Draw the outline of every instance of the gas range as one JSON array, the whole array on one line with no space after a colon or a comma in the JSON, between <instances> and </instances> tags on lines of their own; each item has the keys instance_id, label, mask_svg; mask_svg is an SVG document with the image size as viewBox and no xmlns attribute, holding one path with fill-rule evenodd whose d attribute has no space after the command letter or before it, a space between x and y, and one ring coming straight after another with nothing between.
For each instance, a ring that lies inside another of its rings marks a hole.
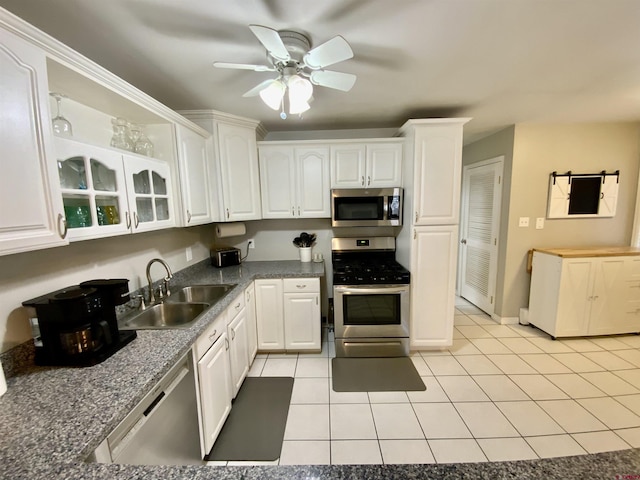
<instances>
[{"instance_id":1,"label":"gas range","mask_svg":"<svg viewBox=\"0 0 640 480\"><path fill-rule=\"evenodd\" d=\"M410 283L410 272L395 260L395 237L370 237L368 238L332 238L332 247L333 285L406 285Z\"/></svg>"}]
</instances>

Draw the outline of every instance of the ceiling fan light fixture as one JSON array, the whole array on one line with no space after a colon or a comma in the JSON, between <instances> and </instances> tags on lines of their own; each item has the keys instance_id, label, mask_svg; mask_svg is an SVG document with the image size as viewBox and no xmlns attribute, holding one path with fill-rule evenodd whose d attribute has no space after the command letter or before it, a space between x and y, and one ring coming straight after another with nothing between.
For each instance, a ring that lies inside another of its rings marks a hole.
<instances>
[{"instance_id":1,"label":"ceiling fan light fixture","mask_svg":"<svg viewBox=\"0 0 640 480\"><path fill-rule=\"evenodd\" d=\"M313 87L310 81L298 75L293 75L288 78L287 83L289 90L289 99L291 103L307 103L313 93Z\"/></svg>"},{"instance_id":2,"label":"ceiling fan light fixture","mask_svg":"<svg viewBox=\"0 0 640 480\"><path fill-rule=\"evenodd\" d=\"M310 105L306 101L302 101L296 102L291 101L291 95L289 98L289 112L291 115L300 114L305 112L310 109Z\"/></svg>"},{"instance_id":3,"label":"ceiling fan light fixture","mask_svg":"<svg viewBox=\"0 0 640 480\"><path fill-rule=\"evenodd\" d=\"M279 110L285 93L286 87L283 82L278 79L276 79L259 93L261 98L267 106L274 110Z\"/></svg>"}]
</instances>

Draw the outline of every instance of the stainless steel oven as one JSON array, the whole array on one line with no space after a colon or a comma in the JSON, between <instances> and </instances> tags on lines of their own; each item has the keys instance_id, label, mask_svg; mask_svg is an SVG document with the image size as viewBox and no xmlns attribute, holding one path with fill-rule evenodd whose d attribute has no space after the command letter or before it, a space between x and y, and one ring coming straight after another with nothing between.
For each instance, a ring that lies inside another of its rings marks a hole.
<instances>
[{"instance_id":1,"label":"stainless steel oven","mask_svg":"<svg viewBox=\"0 0 640 480\"><path fill-rule=\"evenodd\" d=\"M336 355L341 357L380 356L407 356L409 351L409 301L410 289L409 285L340 285L334 287L334 323L336 343Z\"/></svg>"},{"instance_id":2,"label":"stainless steel oven","mask_svg":"<svg viewBox=\"0 0 640 480\"><path fill-rule=\"evenodd\" d=\"M409 351L410 272L395 260L395 237L364 237L362 238L332 238L332 245L334 323L336 352L337 357L364 357L407 356Z\"/></svg>"}]
</instances>

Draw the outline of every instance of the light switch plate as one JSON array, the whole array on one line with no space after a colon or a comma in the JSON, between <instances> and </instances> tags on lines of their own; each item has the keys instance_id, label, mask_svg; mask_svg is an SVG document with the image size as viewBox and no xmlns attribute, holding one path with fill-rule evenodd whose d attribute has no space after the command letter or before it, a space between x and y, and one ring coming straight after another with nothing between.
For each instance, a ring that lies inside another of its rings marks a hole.
<instances>
[{"instance_id":1,"label":"light switch plate","mask_svg":"<svg viewBox=\"0 0 640 480\"><path fill-rule=\"evenodd\" d=\"M544 217L540 217L536 218L536 229L543 229L544 227Z\"/></svg>"},{"instance_id":2,"label":"light switch plate","mask_svg":"<svg viewBox=\"0 0 640 480\"><path fill-rule=\"evenodd\" d=\"M529 217L520 217L519 220L519 227L528 227L529 225Z\"/></svg>"}]
</instances>

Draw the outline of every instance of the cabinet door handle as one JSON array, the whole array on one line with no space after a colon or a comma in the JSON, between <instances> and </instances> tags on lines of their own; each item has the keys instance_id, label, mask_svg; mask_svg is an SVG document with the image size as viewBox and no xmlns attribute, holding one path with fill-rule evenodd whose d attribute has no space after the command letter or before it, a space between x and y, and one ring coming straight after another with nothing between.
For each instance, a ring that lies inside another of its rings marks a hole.
<instances>
[{"instance_id":1,"label":"cabinet door handle","mask_svg":"<svg viewBox=\"0 0 640 480\"><path fill-rule=\"evenodd\" d=\"M460 242L460 243L465 245L467 244L467 240L466 239L462 239Z\"/></svg>"},{"instance_id":2,"label":"cabinet door handle","mask_svg":"<svg viewBox=\"0 0 640 480\"><path fill-rule=\"evenodd\" d=\"M301 210L299 205L298 207L298 216L302 215L301 214Z\"/></svg>"},{"instance_id":3,"label":"cabinet door handle","mask_svg":"<svg viewBox=\"0 0 640 480\"><path fill-rule=\"evenodd\" d=\"M234 340L235 338L235 331L232 327L230 330L231 330L231 340Z\"/></svg>"},{"instance_id":4,"label":"cabinet door handle","mask_svg":"<svg viewBox=\"0 0 640 480\"><path fill-rule=\"evenodd\" d=\"M415 215L415 223L419 222L418 221L418 213L416 210Z\"/></svg>"},{"instance_id":5,"label":"cabinet door handle","mask_svg":"<svg viewBox=\"0 0 640 480\"><path fill-rule=\"evenodd\" d=\"M362 176L361 179L361 185L363 186L365 185L364 176Z\"/></svg>"},{"instance_id":6,"label":"cabinet door handle","mask_svg":"<svg viewBox=\"0 0 640 480\"><path fill-rule=\"evenodd\" d=\"M187 210L187 223L190 223L192 217L190 212L191 211Z\"/></svg>"},{"instance_id":7,"label":"cabinet door handle","mask_svg":"<svg viewBox=\"0 0 640 480\"><path fill-rule=\"evenodd\" d=\"M227 207L226 212L226 216L228 220L230 217L229 209Z\"/></svg>"},{"instance_id":8,"label":"cabinet door handle","mask_svg":"<svg viewBox=\"0 0 640 480\"><path fill-rule=\"evenodd\" d=\"M292 206L292 216L295 216L295 208L296 207Z\"/></svg>"},{"instance_id":9,"label":"cabinet door handle","mask_svg":"<svg viewBox=\"0 0 640 480\"><path fill-rule=\"evenodd\" d=\"M213 341L214 340L217 333L217 330L214 329L213 333L208 336L210 337L208 337L210 341Z\"/></svg>"},{"instance_id":10,"label":"cabinet door handle","mask_svg":"<svg viewBox=\"0 0 640 480\"><path fill-rule=\"evenodd\" d=\"M228 352L229 348L229 342L228 338L225 338L225 350L227 350Z\"/></svg>"},{"instance_id":11,"label":"cabinet door handle","mask_svg":"<svg viewBox=\"0 0 640 480\"><path fill-rule=\"evenodd\" d=\"M134 228L136 228L137 229L139 225L139 219L137 215L137 212L134 211L133 214L134 224Z\"/></svg>"},{"instance_id":12,"label":"cabinet door handle","mask_svg":"<svg viewBox=\"0 0 640 480\"><path fill-rule=\"evenodd\" d=\"M125 212L126 224L127 229L130 229L131 227L131 217L129 211Z\"/></svg>"},{"instance_id":13,"label":"cabinet door handle","mask_svg":"<svg viewBox=\"0 0 640 480\"><path fill-rule=\"evenodd\" d=\"M240 309L241 305L241 303L239 303L235 305L235 309L238 310Z\"/></svg>"},{"instance_id":14,"label":"cabinet door handle","mask_svg":"<svg viewBox=\"0 0 640 480\"><path fill-rule=\"evenodd\" d=\"M65 218L62 214L58 214L58 221L57 225L58 231L59 236L63 239L65 239L67 235L68 231L67 223ZM60 229L60 225L62 225L62 232Z\"/></svg>"},{"instance_id":15,"label":"cabinet door handle","mask_svg":"<svg viewBox=\"0 0 640 480\"><path fill-rule=\"evenodd\" d=\"M367 186L371 185L371 178L369 175L367 178Z\"/></svg>"}]
</instances>

